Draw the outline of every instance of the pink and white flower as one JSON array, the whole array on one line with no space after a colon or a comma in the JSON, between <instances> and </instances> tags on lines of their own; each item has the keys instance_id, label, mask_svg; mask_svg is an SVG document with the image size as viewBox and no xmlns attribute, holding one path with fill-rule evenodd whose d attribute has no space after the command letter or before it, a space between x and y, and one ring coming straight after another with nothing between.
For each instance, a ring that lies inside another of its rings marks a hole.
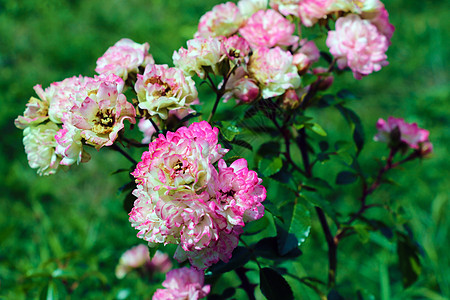
<instances>
[{"instance_id":1,"label":"pink and white flower","mask_svg":"<svg viewBox=\"0 0 450 300\"><path fill-rule=\"evenodd\" d=\"M238 67L232 75L229 78L226 84L225 93L223 97L225 102L234 97L237 103L241 102L249 103L253 101L258 98L259 92L259 88L257 82L248 75L243 67Z\"/></svg>"},{"instance_id":2,"label":"pink and white flower","mask_svg":"<svg viewBox=\"0 0 450 300\"><path fill-rule=\"evenodd\" d=\"M212 37L223 36L227 37L235 33L240 27L244 20L238 8L235 3L230 2L225 3L217 5L213 7L212 11L208 12L200 18L198 29L194 36L195 38L204 37L202 38Z\"/></svg>"},{"instance_id":3,"label":"pink and white flower","mask_svg":"<svg viewBox=\"0 0 450 300\"><path fill-rule=\"evenodd\" d=\"M299 4L298 10L298 14L300 18L303 25L307 27L313 26L318 20L326 18L328 13L330 13L330 6L334 0L302 0Z\"/></svg>"},{"instance_id":4,"label":"pink and white flower","mask_svg":"<svg viewBox=\"0 0 450 300\"><path fill-rule=\"evenodd\" d=\"M192 265L200 270L206 268L219 260L228 261L233 250L237 245L244 223L260 218L265 211L261 203L265 198L266 192L255 172L248 170L245 159L237 160L228 167L223 160L219 160L219 171L212 165L228 151L218 144L218 128L213 128L204 121L187 127L181 127L175 132L168 132L166 136L160 134L149 146L149 151L145 152L132 175L136 178L137 186L133 193L137 198L129 215L132 226L139 230L138 237L148 241L151 246L159 243L179 245L175 258L180 261L189 259Z\"/></svg>"},{"instance_id":5,"label":"pink and white flower","mask_svg":"<svg viewBox=\"0 0 450 300\"><path fill-rule=\"evenodd\" d=\"M154 64L154 60L151 54L148 53L150 47L148 43L139 44L129 39L121 39L113 46L108 49L97 61L97 66L95 70L98 74L109 75L114 74L120 77L125 81L128 77L128 73L138 73L140 67L144 67L149 64Z\"/></svg>"},{"instance_id":6,"label":"pink and white flower","mask_svg":"<svg viewBox=\"0 0 450 300\"><path fill-rule=\"evenodd\" d=\"M41 123L47 120L48 118L49 99L47 97L45 93L42 89L41 85L35 85L34 89L39 98L31 97L29 101L26 105L26 109L24 112L23 116L18 116L14 122L16 127L20 129L24 129L29 126L33 126Z\"/></svg>"},{"instance_id":7,"label":"pink and white flower","mask_svg":"<svg viewBox=\"0 0 450 300\"><path fill-rule=\"evenodd\" d=\"M145 245L141 244L140 245L133 247L122 254L120 258L119 263L116 267L115 274L117 278L121 279L125 277L131 270L140 268L144 268L150 272L161 272L165 273L172 268L172 264L167 254L157 250L152 258L150 258L149 248Z\"/></svg>"},{"instance_id":8,"label":"pink and white flower","mask_svg":"<svg viewBox=\"0 0 450 300\"><path fill-rule=\"evenodd\" d=\"M299 4L302 0L271 0L269 5L274 9L278 11L283 15L286 16L291 15L299 17L298 16L298 10Z\"/></svg>"},{"instance_id":9,"label":"pink and white flower","mask_svg":"<svg viewBox=\"0 0 450 300\"><path fill-rule=\"evenodd\" d=\"M239 35L234 35L222 41L227 55L230 60L238 60L238 63L244 62L247 59L250 52L250 46L248 42L243 38L238 36Z\"/></svg>"},{"instance_id":10,"label":"pink and white flower","mask_svg":"<svg viewBox=\"0 0 450 300\"><path fill-rule=\"evenodd\" d=\"M261 88L263 98L265 99L280 95L290 88L298 88L300 84L300 77L297 72L297 68L293 64L293 58L292 54L278 47L270 49L264 47L256 48L250 59L248 67L249 73L251 77L257 80Z\"/></svg>"},{"instance_id":11,"label":"pink and white flower","mask_svg":"<svg viewBox=\"0 0 450 300\"><path fill-rule=\"evenodd\" d=\"M289 46L292 45L298 41L298 37L293 35L295 28L295 24L291 23L275 10L269 9L265 11L263 10L258 11L249 18L246 23L239 31L243 38L245 38L253 48L260 47L273 47L277 45Z\"/></svg>"},{"instance_id":12,"label":"pink and white flower","mask_svg":"<svg viewBox=\"0 0 450 300\"><path fill-rule=\"evenodd\" d=\"M206 297L210 291L210 285L204 285L204 272L185 267L179 269L175 269L168 272L165 281L161 284L167 289L158 289L153 296L152 300L186 300L184 299L195 300Z\"/></svg>"},{"instance_id":13,"label":"pink and white flower","mask_svg":"<svg viewBox=\"0 0 450 300\"><path fill-rule=\"evenodd\" d=\"M267 8L268 4L268 0L240 0L237 4L242 15L246 20L248 18L260 10L264 10Z\"/></svg>"},{"instance_id":14,"label":"pink and white flower","mask_svg":"<svg viewBox=\"0 0 450 300\"><path fill-rule=\"evenodd\" d=\"M117 137L118 133L124 126L124 121L127 120L134 124L136 112L132 104L127 101L125 95L121 93L124 85L123 79L113 74L105 77L101 76L87 82L84 87L84 92L88 95L82 103L74 105L71 110L63 115L63 121L81 130L81 137L85 139L86 143L93 145L98 149L104 146L108 146L112 145Z\"/></svg>"},{"instance_id":15,"label":"pink and white flower","mask_svg":"<svg viewBox=\"0 0 450 300\"><path fill-rule=\"evenodd\" d=\"M23 132L24 136L23 141L29 164L31 168L38 168L37 173L40 175L48 175L56 173L61 159L55 152L55 149L57 145L55 138L56 133L58 132L59 128L54 122L48 122L47 123L35 126L26 127Z\"/></svg>"},{"instance_id":16,"label":"pink and white flower","mask_svg":"<svg viewBox=\"0 0 450 300\"><path fill-rule=\"evenodd\" d=\"M67 112L76 104L80 104L84 100L87 95L84 88L85 84L94 79L89 77L84 77L80 75L67 78L62 81L53 83L43 92L39 85L40 93L38 94L43 96L49 103L48 115L51 121L58 124L62 122L63 114Z\"/></svg>"},{"instance_id":17,"label":"pink and white flower","mask_svg":"<svg viewBox=\"0 0 450 300\"><path fill-rule=\"evenodd\" d=\"M342 17L337 20L335 30L328 32L326 43L329 48L331 53L337 60L337 65L341 70L348 66L353 72L354 78L360 79L364 76L368 75L373 72L378 71L384 66L388 65L386 53L389 43L387 38L377 30L376 26L372 24L367 20L363 20L357 15L352 14L345 17Z\"/></svg>"},{"instance_id":18,"label":"pink and white flower","mask_svg":"<svg viewBox=\"0 0 450 300\"><path fill-rule=\"evenodd\" d=\"M319 50L313 41L309 41L303 40L301 42L302 46L301 47L293 56L293 63L297 68L300 73L302 73L306 72L313 63L318 61L320 57L320 52Z\"/></svg>"},{"instance_id":19,"label":"pink and white flower","mask_svg":"<svg viewBox=\"0 0 450 300\"><path fill-rule=\"evenodd\" d=\"M146 67L143 75L137 74L138 78L135 85L135 89L139 103L139 107L148 111L151 117L156 115L166 120L170 111L186 108L195 101L197 101L198 94L193 80L189 76L185 76L182 70L177 68L170 68L166 65L158 65L154 64Z\"/></svg>"},{"instance_id":20,"label":"pink and white flower","mask_svg":"<svg viewBox=\"0 0 450 300\"><path fill-rule=\"evenodd\" d=\"M75 163L79 164L82 162L86 162L90 160L90 155L83 150L82 135L81 137L82 130L75 127L68 123L63 125L63 129L59 130L55 137L57 144L55 152L63 158L60 162L61 165L71 165Z\"/></svg>"},{"instance_id":21,"label":"pink and white flower","mask_svg":"<svg viewBox=\"0 0 450 300\"><path fill-rule=\"evenodd\" d=\"M391 145L395 145L401 142L407 145L413 149L418 149L425 145L429 149L431 144L429 144L429 131L418 127L417 123L407 123L401 118L396 118L392 117L389 117L387 122L380 118L377 122L376 126L378 131L374 138L375 141L383 142L387 143Z\"/></svg>"},{"instance_id":22,"label":"pink and white flower","mask_svg":"<svg viewBox=\"0 0 450 300\"><path fill-rule=\"evenodd\" d=\"M205 79L207 71L204 68L211 68L214 74L219 75L218 63L226 57L226 51L222 42L222 38L218 37L210 37L208 38L197 38L187 41L187 49L181 48L173 53L173 62L176 67L182 69L185 75L194 76L196 73L200 78Z\"/></svg>"}]
</instances>

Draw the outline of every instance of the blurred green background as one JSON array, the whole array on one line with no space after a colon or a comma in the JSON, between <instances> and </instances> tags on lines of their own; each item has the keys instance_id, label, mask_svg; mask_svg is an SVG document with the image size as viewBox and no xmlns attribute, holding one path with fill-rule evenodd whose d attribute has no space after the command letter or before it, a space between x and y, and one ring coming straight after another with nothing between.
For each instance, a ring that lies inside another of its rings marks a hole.
<instances>
[{"instance_id":1,"label":"blurred green background","mask_svg":"<svg viewBox=\"0 0 450 300\"><path fill-rule=\"evenodd\" d=\"M48 273L60 268L70 272L66 280L73 290L72 299L126 299L149 299L164 277L158 275L153 282L147 282L132 274L122 280L114 278L114 269L122 252L140 242L122 207L122 196L116 192L127 179L127 174L109 175L116 170L129 167L128 161L112 151L103 149L98 153L92 153L93 161L49 177L40 177L28 165L22 142L22 131L14 127L13 120L22 113L29 98L34 95L33 86L40 83L45 89L50 83L79 74L93 76L97 58L119 39L126 37L140 43L149 42L156 62L170 64L173 51L181 47L194 34L200 16L220 2L195 0L186 1L140 0L121 1L79 0L0 0L0 123L1 129L0 186L0 297L7 299L34 299L48 283L63 285L61 280L49 281ZM450 296L449 225L449 163L447 146L450 139L449 122L449 87L448 83L449 33L448 3L444 1L421 1L393 0L385 3L396 28L388 54L390 65L358 82L348 73L336 78L336 85L353 91L362 98L350 105L360 116L365 126L367 144L361 155L363 167L374 168L376 158L387 154L385 145L372 143L376 119L391 116L402 117L429 130L434 152L430 159L409 163L404 171L395 171L391 175L399 184L382 188L371 197L391 204L392 210L400 212L421 248L422 273L417 282L407 289L402 288L395 244L373 233L364 244L357 236L343 241L340 250L337 289L349 299L355 298L357 291L373 295L378 299L445 299ZM302 247L303 254L293 266L299 276L315 276L326 280L326 246L321 229L315 225L309 239ZM330 135L348 136L349 128L336 113L317 114L316 119ZM288 278L298 299L317 299L314 291ZM336 205L347 206L355 204L351 194L336 200ZM240 285L233 272L224 279L225 285ZM373 212L381 219L392 215L378 210ZM70 276L82 278L76 287ZM207 87L200 86L199 92L203 94ZM239 293L235 295L239 300L244 294Z\"/></svg>"}]
</instances>

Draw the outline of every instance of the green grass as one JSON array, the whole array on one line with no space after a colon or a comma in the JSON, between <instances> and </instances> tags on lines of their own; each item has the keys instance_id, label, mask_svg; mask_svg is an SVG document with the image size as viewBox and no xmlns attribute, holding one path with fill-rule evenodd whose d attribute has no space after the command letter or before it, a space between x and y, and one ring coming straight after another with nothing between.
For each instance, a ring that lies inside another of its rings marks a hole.
<instances>
[{"instance_id":1,"label":"green grass","mask_svg":"<svg viewBox=\"0 0 450 300\"><path fill-rule=\"evenodd\" d=\"M28 165L21 140L22 132L14 127L13 119L23 112L27 100L34 95L33 86L40 83L44 88L51 83L78 74L93 76L97 58L120 38L127 37L141 43L149 41L156 63L171 63L172 53L194 34L200 16L220 1L171 1L153 0L109 1L107 6L103 1L1 0L0 5L0 65L1 115L0 182L0 267L1 295L7 299L30 299L38 296L48 277L26 277L39 272L51 272L60 267L85 278L73 292L73 299L116 298L120 291L131 293L129 299L148 299L163 279L159 277L152 282L146 282L133 275L121 281L114 278L114 269L122 252L139 242L122 206L122 197L116 191L127 179L126 174L110 175L116 169L128 167L128 161L110 150L92 151L92 161L51 177L39 177ZM421 249L422 274L417 282L407 289L403 289L399 272L395 244L378 233L371 233L365 244L355 236L342 241L339 257L338 290L348 298L355 298L356 290L363 290L379 299L443 299L450 296L450 280L448 246L450 224L446 216L450 206L448 195L449 177L448 143L450 139L449 118L448 57L449 23L446 1L416 1L396 0L385 3L396 28L388 54L390 65L379 72L356 82L348 72L336 78L336 85L353 91L361 97L350 105L360 116L365 126L367 144L361 155L361 164L372 170L377 166L375 158L386 152L385 145L372 143L376 119L392 115L418 122L419 126L430 130L435 152L430 159L412 162L402 170L393 172L391 176L398 182L398 186L384 186L373 195L371 200L390 204L394 212L401 212L405 223L410 227ZM299 276L314 276L325 280L327 264L326 245L319 224L315 222L310 237L301 248L304 254L288 268ZM347 137L350 130L337 113L315 111L316 119L332 137ZM356 203L357 185L352 185L350 194L338 189L331 195L334 205L347 210ZM297 297L304 299L317 299L312 290L289 278ZM393 214L380 209L373 209L370 216L393 224ZM238 286L239 282L234 274L229 274L218 284ZM334 170L319 166L317 172L324 176ZM204 100L209 98L204 85L199 90ZM245 297L240 290L237 299ZM250 280L257 282L257 273Z\"/></svg>"}]
</instances>

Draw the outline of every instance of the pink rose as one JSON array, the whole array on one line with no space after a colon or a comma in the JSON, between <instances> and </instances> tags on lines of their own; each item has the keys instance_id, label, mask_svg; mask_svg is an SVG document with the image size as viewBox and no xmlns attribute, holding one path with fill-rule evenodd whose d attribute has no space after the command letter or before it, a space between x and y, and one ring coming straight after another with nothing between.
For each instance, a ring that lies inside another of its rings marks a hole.
<instances>
[{"instance_id":1,"label":"pink rose","mask_svg":"<svg viewBox=\"0 0 450 300\"><path fill-rule=\"evenodd\" d=\"M368 75L373 72L378 71L384 66L388 65L386 53L389 43L388 39L377 30L376 26L372 24L367 20L363 20L357 15L351 14L347 16L339 18L336 23L335 31L329 31L326 43L329 48L331 53L337 60L337 65L341 70L348 66L353 72L354 77L359 80L364 76Z\"/></svg>"},{"instance_id":2,"label":"pink rose","mask_svg":"<svg viewBox=\"0 0 450 300\"><path fill-rule=\"evenodd\" d=\"M246 23L239 31L243 38L245 38L253 48L262 47L273 47L277 45L290 46L298 41L298 37L293 35L295 30L295 25L291 23L275 10L270 9L265 11L261 10L252 15L247 21Z\"/></svg>"}]
</instances>

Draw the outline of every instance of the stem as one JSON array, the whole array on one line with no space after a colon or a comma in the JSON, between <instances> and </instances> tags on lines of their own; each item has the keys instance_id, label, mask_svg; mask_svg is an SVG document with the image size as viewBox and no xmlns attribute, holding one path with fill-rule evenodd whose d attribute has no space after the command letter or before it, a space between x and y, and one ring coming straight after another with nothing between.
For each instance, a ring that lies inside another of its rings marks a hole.
<instances>
[{"instance_id":1,"label":"stem","mask_svg":"<svg viewBox=\"0 0 450 300\"><path fill-rule=\"evenodd\" d=\"M384 167L379 170L377 175L373 183L368 187L364 182L362 194L360 198L361 205L359 210L354 214L352 216L345 224L349 226L355 221L368 209L379 205L375 204L367 205L367 197L373 193L381 184L382 176L388 171L419 156L418 152L414 152L406 158L396 163L393 163L393 159L398 149L391 149L388 158ZM336 242L339 242L351 228L350 227L346 227L341 230L339 230L335 237Z\"/></svg>"},{"instance_id":2,"label":"stem","mask_svg":"<svg viewBox=\"0 0 450 300\"><path fill-rule=\"evenodd\" d=\"M334 287L336 282L337 264L337 243L338 241L334 239L332 234L324 212L321 208L316 206L315 209L317 213L322 229L324 233L326 242L328 247L328 258L329 262L328 279L328 287L330 288ZM312 171L307 150L306 133L305 128L302 128L299 133L299 137L297 139L298 144L301 154L304 165L305 172L307 177L310 178L312 177Z\"/></svg>"},{"instance_id":3,"label":"stem","mask_svg":"<svg viewBox=\"0 0 450 300\"><path fill-rule=\"evenodd\" d=\"M248 270L243 267L238 267L240 268L235 269L235 271L242 283L240 287L245 291L249 299L250 300L256 300L255 296L254 295L254 291L256 286L255 284L251 284L249 280L246 275L246 271Z\"/></svg>"},{"instance_id":4,"label":"stem","mask_svg":"<svg viewBox=\"0 0 450 300\"><path fill-rule=\"evenodd\" d=\"M211 85L211 87L216 94L216 100L214 104L213 108L208 118L207 122L210 124L220 101L225 92L226 85L231 75L237 67L237 65L235 65L227 74L224 78L223 82L219 90L218 90L208 73L206 73L206 76L209 81Z\"/></svg>"},{"instance_id":5,"label":"stem","mask_svg":"<svg viewBox=\"0 0 450 300\"><path fill-rule=\"evenodd\" d=\"M137 161L135 160L127 153L116 144L114 144L111 146L111 150L112 149L119 152L120 153L125 157L132 163L134 164L132 165L137 165Z\"/></svg>"},{"instance_id":6,"label":"stem","mask_svg":"<svg viewBox=\"0 0 450 300\"><path fill-rule=\"evenodd\" d=\"M120 140L122 140L126 142L127 144L132 145L136 147L148 148L149 146L149 144L146 144L140 143L134 140L126 138L127 137L121 136L120 135Z\"/></svg>"},{"instance_id":7,"label":"stem","mask_svg":"<svg viewBox=\"0 0 450 300\"><path fill-rule=\"evenodd\" d=\"M325 214L321 208L315 207L317 213L319 218L320 223L322 227L328 247L328 258L329 262L328 281L328 287L330 288L334 287L336 282L337 260L337 243L338 241L334 239L331 233L330 228L327 222Z\"/></svg>"},{"instance_id":8,"label":"stem","mask_svg":"<svg viewBox=\"0 0 450 300\"><path fill-rule=\"evenodd\" d=\"M163 133L159 128L155 122L154 122L152 118L149 118L150 121L156 132L161 133Z\"/></svg>"}]
</instances>

